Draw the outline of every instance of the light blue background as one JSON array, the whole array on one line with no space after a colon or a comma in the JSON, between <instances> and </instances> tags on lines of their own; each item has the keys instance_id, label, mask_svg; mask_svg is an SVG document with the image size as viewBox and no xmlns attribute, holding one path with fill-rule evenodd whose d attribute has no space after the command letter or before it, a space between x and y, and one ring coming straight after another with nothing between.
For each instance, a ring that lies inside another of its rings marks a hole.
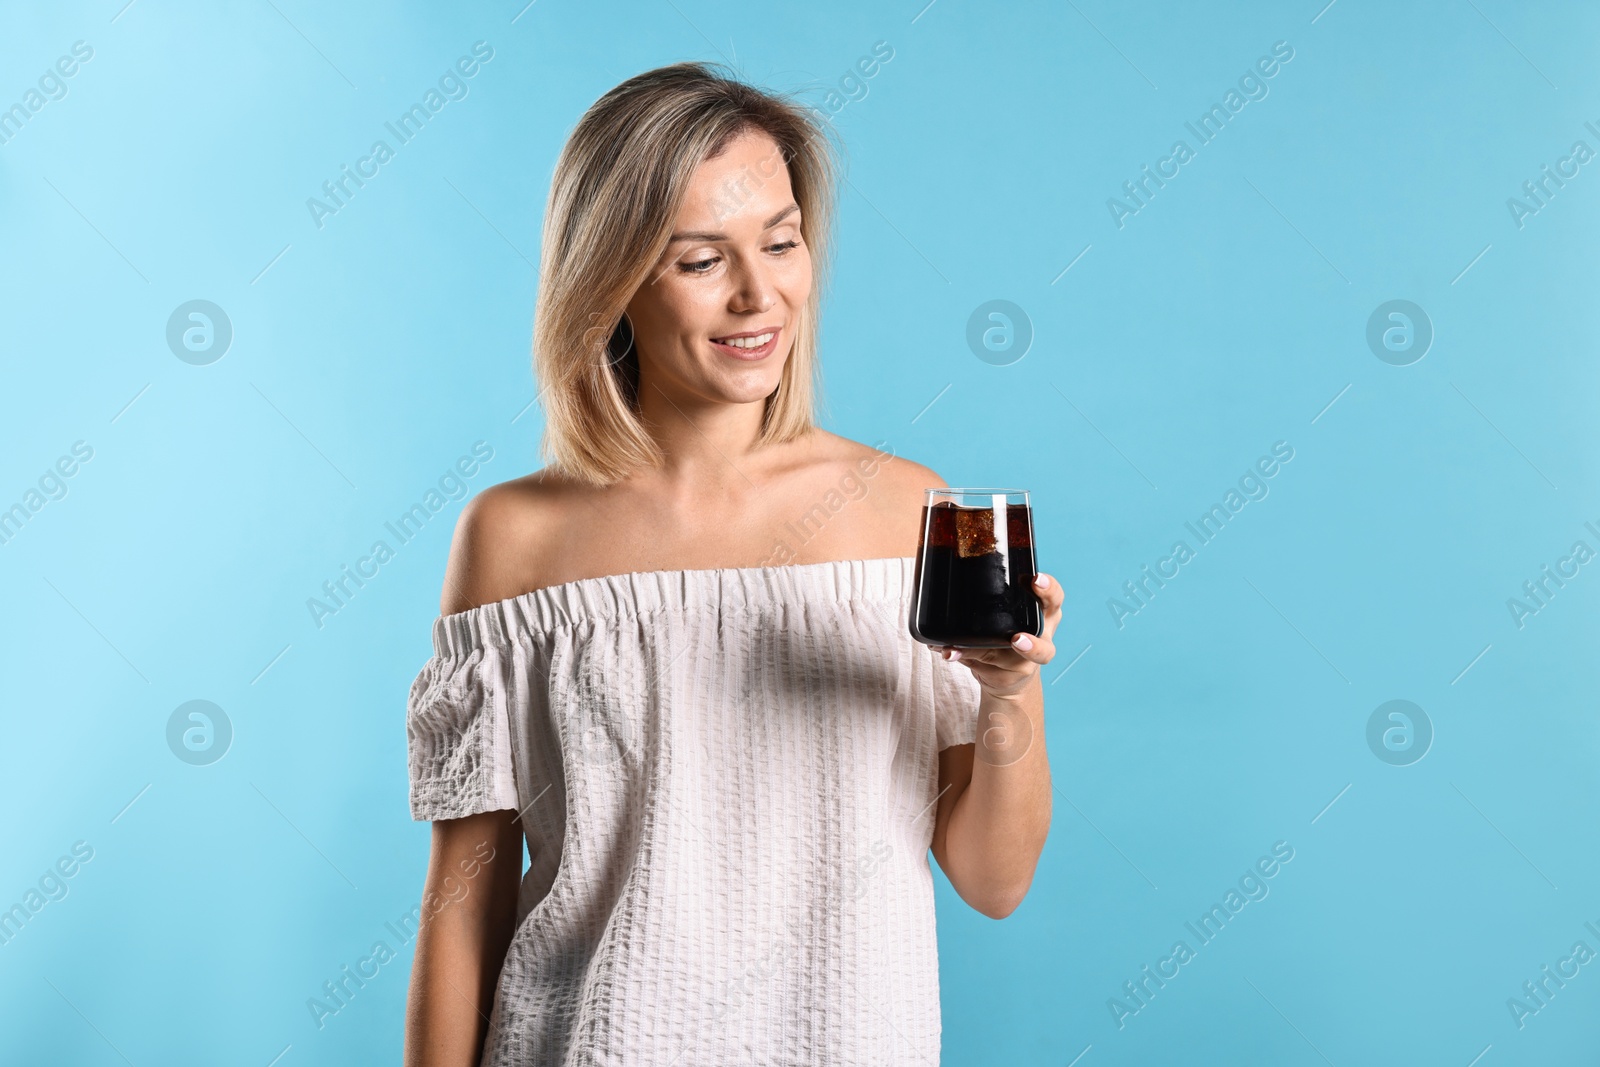
<instances>
[{"instance_id":1,"label":"light blue background","mask_svg":"<svg viewBox=\"0 0 1600 1067\"><path fill-rule=\"evenodd\" d=\"M1600 523L1595 447L1597 162L1518 228L1505 203L1600 122L1593 58L1600 12L1579 3L1443 2L1164 5L911 3L495 3L460 7L111 1L0 8L0 106L10 106L78 39L95 55L0 151L6 418L0 422L0 506L10 506L78 439L95 454L0 552L6 684L0 908L82 839L95 855L0 953L6 1062L143 1065L396 1062L411 945L319 1032L304 1003L418 902L429 834L407 816L404 698L425 659L457 500L319 630L305 605L479 439L495 449L471 491L539 466L529 347L542 211L556 152L584 107L625 76L680 58L728 59L759 83L822 95L881 39L895 55L834 118L849 154L823 348L830 429L928 463L952 484L1020 484L1034 490L1041 561L1068 593L1046 691L1055 821L1029 898L998 924L964 907L938 873L946 1064L1581 1064L1600 1054L1600 962L1590 964L1519 1030L1505 1002L1600 922L1595 691L1600 564L1590 564L1519 630L1505 602ZM304 203L480 39L495 57L339 214L317 229ZM1295 858L1121 1030L1106 1005L1245 872L1282 839ZM1280 439L1295 458L1120 630L1106 605ZM1120 230L1105 202L1155 160L1277 40L1295 57ZM1366 347L1367 317L1391 298L1421 304L1437 334L1423 360L1392 367ZM190 767L166 747L167 717L191 698L224 707L236 736L220 763ZM1392 767L1367 748L1367 716L1397 697L1422 706L1437 734L1421 762ZM236 335L220 362L192 367L166 347L167 317L192 298L223 306ZM966 347L967 316L991 298L1025 308L1035 339L1020 362L995 367Z\"/></svg>"}]
</instances>

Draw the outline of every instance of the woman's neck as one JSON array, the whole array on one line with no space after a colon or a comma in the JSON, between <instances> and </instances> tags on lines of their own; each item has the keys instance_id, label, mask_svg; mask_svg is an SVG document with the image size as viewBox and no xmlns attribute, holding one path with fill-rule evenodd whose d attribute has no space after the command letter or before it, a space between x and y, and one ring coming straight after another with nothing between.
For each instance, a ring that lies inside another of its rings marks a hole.
<instances>
[{"instance_id":1,"label":"woman's neck","mask_svg":"<svg viewBox=\"0 0 1600 1067\"><path fill-rule=\"evenodd\" d=\"M647 385L641 392L640 420L665 457L657 476L678 483L719 483L751 476L769 447L759 441L766 400L745 403L733 403L701 400L697 398L671 397Z\"/></svg>"}]
</instances>

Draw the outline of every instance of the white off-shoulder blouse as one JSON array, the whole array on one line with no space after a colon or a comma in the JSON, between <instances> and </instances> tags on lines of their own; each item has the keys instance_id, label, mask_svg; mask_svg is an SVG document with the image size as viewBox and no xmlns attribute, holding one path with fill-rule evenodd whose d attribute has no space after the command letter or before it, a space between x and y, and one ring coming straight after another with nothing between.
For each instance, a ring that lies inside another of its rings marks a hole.
<instances>
[{"instance_id":1,"label":"white off-shoulder blouse","mask_svg":"<svg viewBox=\"0 0 1600 1067\"><path fill-rule=\"evenodd\" d=\"M908 628L914 557L892 557L770 567L642 572L571 581L434 620L433 653L410 688L407 717L411 814L417 820L453 819L495 809L518 810L532 863L521 878L514 935L499 976L482 1064L719 1067L732 1064L936 1064L940 1057L940 1010L933 885L928 856L935 819L939 749L973 741L981 689L969 669L912 640Z\"/></svg>"}]
</instances>

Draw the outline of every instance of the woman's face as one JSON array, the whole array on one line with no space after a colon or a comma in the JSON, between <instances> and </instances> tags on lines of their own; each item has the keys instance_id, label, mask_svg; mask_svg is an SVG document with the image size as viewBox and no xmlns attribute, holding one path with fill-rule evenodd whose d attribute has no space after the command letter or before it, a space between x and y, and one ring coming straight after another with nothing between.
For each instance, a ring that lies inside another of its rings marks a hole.
<instances>
[{"instance_id":1,"label":"woman's face","mask_svg":"<svg viewBox=\"0 0 1600 1067\"><path fill-rule=\"evenodd\" d=\"M644 388L658 387L670 397L685 396L732 403L760 402L777 388L796 328L812 289L812 267L782 151L768 133L753 131L737 135L716 158L704 161L696 169L667 247L649 280L635 293L626 310L634 330Z\"/></svg>"}]
</instances>

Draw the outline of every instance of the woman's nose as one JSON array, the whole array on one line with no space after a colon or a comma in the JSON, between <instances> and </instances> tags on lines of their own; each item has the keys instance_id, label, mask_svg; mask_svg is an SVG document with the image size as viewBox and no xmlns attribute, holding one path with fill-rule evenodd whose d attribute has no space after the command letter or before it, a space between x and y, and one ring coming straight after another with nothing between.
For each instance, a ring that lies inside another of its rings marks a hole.
<instances>
[{"instance_id":1,"label":"woman's nose","mask_svg":"<svg viewBox=\"0 0 1600 1067\"><path fill-rule=\"evenodd\" d=\"M776 287L767 266L759 262L741 265L732 272L734 287L730 302L730 310L745 312L760 312L768 310L776 303L777 297Z\"/></svg>"}]
</instances>

